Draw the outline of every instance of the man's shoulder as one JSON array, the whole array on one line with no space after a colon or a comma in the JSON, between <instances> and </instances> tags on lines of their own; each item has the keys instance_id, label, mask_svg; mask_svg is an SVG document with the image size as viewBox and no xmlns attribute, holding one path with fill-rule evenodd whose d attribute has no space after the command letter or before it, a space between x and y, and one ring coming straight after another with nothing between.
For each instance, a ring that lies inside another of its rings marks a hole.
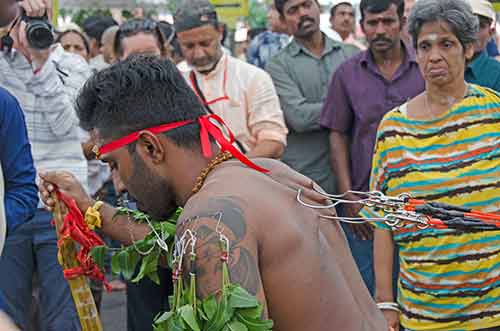
<instances>
[{"instance_id":1,"label":"man's shoulder","mask_svg":"<svg viewBox=\"0 0 500 331\"><path fill-rule=\"evenodd\" d=\"M0 127L6 119L6 115L9 119L13 116L17 116L16 113L22 114L22 111L18 102L16 98L7 90L0 86Z\"/></svg>"},{"instance_id":2,"label":"man's shoulder","mask_svg":"<svg viewBox=\"0 0 500 331\"><path fill-rule=\"evenodd\" d=\"M249 79L250 80L257 78L261 79L265 77L268 77L269 75L266 71L252 64L243 61L235 57L231 56L229 58L236 71L237 71L240 77Z\"/></svg>"},{"instance_id":3,"label":"man's shoulder","mask_svg":"<svg viewBox=\"0 0 500 331\"><path fill-rule=\"evenodd\" d=\"M342 75L345 74L349 74L354 70L360 67L360 65L362 61L365 57L367 51L361 51L357 48L356 47L357 52L352 55L353 56L348 57L345 61L341 63L337 69L336 74Z\"/></svg>"}]
</instances>

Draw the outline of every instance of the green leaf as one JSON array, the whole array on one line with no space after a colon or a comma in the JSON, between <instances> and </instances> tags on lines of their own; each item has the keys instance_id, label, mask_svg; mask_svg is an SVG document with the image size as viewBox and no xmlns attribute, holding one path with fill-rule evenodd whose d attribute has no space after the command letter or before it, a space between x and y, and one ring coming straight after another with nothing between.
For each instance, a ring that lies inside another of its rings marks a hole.
<instances>
[{"instance_id":1,"label":"green leaf","mask_svg":"<svg viewBox=\"0 0 500 331\"><path fill-rule=\"evenodd\" d=\"M105 257L110 249L108 247L103 245L104 246L97 246L91 249L90 254L95 262L101 270L105 270Z\"/></svg>"},{"instance_id":2,"label":"green leaf","mask_svg":"<svg viewBox=\"0 0 500 331\"><path fill-rule=\"evenodd\" d=\"M164 322L170 319L174 314L174 312L170 311L169 312L165 312L162 314L157 318L154 321L155 324L159 324Z\"/></svg>"},{"instance_id":3,"label":"green leaf","mask_svg":"<svg viewBox=\"0 0 500 331\"><path fill-rule=\"evenodd\" d=\"M268 320L254 319L246 318L237 312L236 311L236 316L237 320L244 324L248 329L250 331L262 331L271 330L273 326L273 322L272 320Z\"/></svg>"},{"instance_id":4,"label":"green leaf","mask_svg":"<svg viewBox=\"0 0 500 331\"><path fill-rule=\"evenodd\" d=\"M112 268L112 272L116 274L121 274L126 280L130 280L135 272L136 267L138 262L139 262L140 258L137 252L127 250L123 250L113 255L111 263Z\"/></svg>"},{"instance_id":5,"label":"green leaf","mask_svg":"<svg viewBox=\"0 0 500 331\"><path fill-rule=\"evenodd\" d=\"M157 273L158 265L159 254L159 250L155 249L149 254L143 258L139 272L136 277L131 281L133 282L137 282L139 281L148 275L153 273Z\"/></svg>"},{"instance_id":6,"label":"green leaf","mask_svg":"<svg viewBox=\"0 0 500 331\"><path fill-rule=\"evenodd\" d=\"M259 306L251 308L248 308L238 309L238 313L242 315L243 317L251 319L260 319L262 315L263 310L263 306L261 305L259 305Z\"/></svg>"},{"instance_id":7,"label":"green leaf","mask_svg":"<svg viewBox=\"0 0 500 331\"><path fill-rule=\"evenodd\" d=\"M199 326L192 306L190 305L185 305L179 309L180 314L183 319L193 331L200 331L200 327Z\"/></svg>"},{"instance_id":8,"label":"green leaf","mask_svg":"<svg viewBox=\"0 0 500 331\"><path fill-rule=\"evenodd\" d=\"M238 321L234 320L227 324L228 329L231 331L248 331L248 328L242 323Z\"/></svg>"},{"instance_id":9,"label":"green leaf","mask_svg":"<svg viewBox=\"0 0 500 331\"><path fill-rule=\"evenodd\" d=\"M253 296L250 294L243 288L239 286L230 289L230 296L229 303L231 307L236 308L252 308L258 306L259 304L258 300Z\"/></svg>"},{"instance_id":10,"label":"green leaf","mask_svg":"<svg viewBox=\"0 0 500 331\"><path fill-rule=\"evenodd\" d=\"M207 316L209 320L211 320L215 314L217 310L217 303L214 295L210 295L210 296L206 298L203 302L203 309Z\"/></svg>"}]
</instances>

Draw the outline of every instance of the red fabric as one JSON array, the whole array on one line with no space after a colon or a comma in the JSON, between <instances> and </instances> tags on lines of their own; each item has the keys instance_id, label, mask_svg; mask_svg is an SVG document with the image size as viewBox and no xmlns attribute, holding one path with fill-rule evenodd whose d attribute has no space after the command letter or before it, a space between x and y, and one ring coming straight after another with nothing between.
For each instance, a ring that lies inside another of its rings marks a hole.
<instances>
[{"instance_id":1,"label":"red fabric","mask_svg":"<svg viewBox=\"0 0 500 331\"><path fill-rule=\"evenodd\" d=\"M65 240L71 239L80 245L80 249L76 257L76 259L80 266L64 270L64 277L67 279L73 279L81 276L85 276L103 282L107 291L111 291L111 287L105 279L103 272L99 268L90 255L90 250L95 247L105 245L100 237L88 227L82 214L76 204L74 200L66 196L59 191L56 191L58 199L65 204L68 210L68 214L64 217L60 232L60 238L58 242L59 249Z\"/></svg>"},{"instance_id":2,"label":"red fabric","mask_svg":"<svg viewBox=\"0 0 500 331\"><path fill-rule=\"evenodd\" d=\"M198 118L197 120L200 125L200 140L203 154L205 158L210 158L212 154L210 138L211 135L220 146L223 152L229 151L235 159L236 158L249 167L260 172L267 173L269 170L260 167L251 161L234 146L235 139L233 134L220 117L214 114L208 114ZM155 134L166 132L174 129L194 122L194 120L188 120L179 122L164 124L159 126L146 129L135 132L104 145L99 148L99 156L105 154L129 144L138 139L141 132L148 131ZM226 138L219 127L214 122L220 125L227 132L229 139Z\"/></svg>"}]
</instances>

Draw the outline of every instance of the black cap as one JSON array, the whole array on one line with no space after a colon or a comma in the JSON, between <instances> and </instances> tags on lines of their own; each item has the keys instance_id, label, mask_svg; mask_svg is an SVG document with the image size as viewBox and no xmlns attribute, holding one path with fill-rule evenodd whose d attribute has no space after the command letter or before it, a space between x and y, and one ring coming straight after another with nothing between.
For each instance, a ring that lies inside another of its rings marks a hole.
<instances>
[{"instance_id":1,"label":"black cap","mask_svg":"<svg viewBox=\"0 0 500 331\"><path fill-rule=\"evenodd\" d=\"M174 25L176 32L180 32L188 30L202 26L208 24L217 24L218 22L216 10L210 2L206 0L185 0L179 5L174 17Z\"/></svg>"}]
</instances>

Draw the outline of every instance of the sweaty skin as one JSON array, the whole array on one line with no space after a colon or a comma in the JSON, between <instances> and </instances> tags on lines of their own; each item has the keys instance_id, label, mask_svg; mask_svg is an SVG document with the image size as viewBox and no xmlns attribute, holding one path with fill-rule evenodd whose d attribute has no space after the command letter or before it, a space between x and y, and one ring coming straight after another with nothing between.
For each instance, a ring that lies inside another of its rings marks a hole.
<instances>
[{"instance_id":1,"label":"sweaty skin","mask_svg":"<svg viewBox=\"0 0 500 331\"><path fill-rule=\"evenodd\" d=\"M204 297L219 290L221 274L220 251L216 230L217 224L230 241L230 259L229 263L231 278L257 297L267 308L264 314L275 321L274 331L329 331L333 330L352 331L375 331L388 329L384 319L368 292L356 267L343 232L339 224L335 221L320 218L319 215L334 215L333 211L312 209L301 205L296 201L297 189L305 190L304 200L313 204L324 204L326 199L312 190L313 182L280 162L268 159L253 159L256 163L271 171L268 175L249 169L237 161L226 161L210 172L201 190L189 199L179 220L177 232L180 236L188 228L195 231L198 239L196 271L199 296Z\"/></svg>"}]
</instances>

